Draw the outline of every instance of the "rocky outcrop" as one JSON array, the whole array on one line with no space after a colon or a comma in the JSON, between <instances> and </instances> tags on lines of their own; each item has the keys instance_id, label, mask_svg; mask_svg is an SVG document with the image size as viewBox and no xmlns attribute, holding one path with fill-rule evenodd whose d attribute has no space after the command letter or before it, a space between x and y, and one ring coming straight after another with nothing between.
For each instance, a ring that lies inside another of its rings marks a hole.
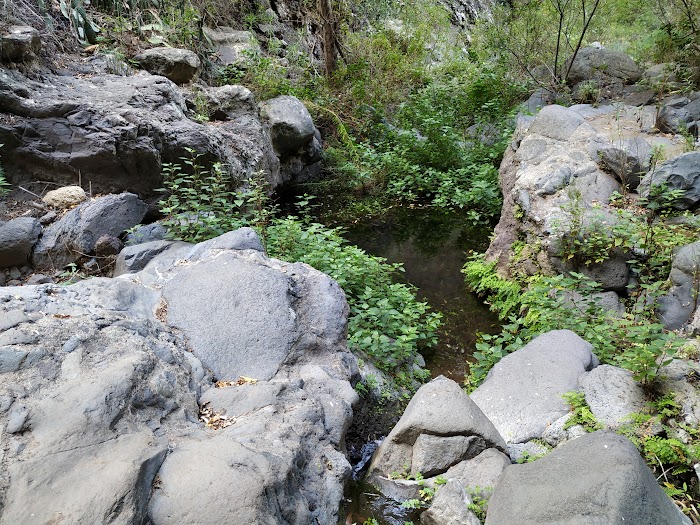
<instances>
[{"instance_id":1,"label":"rocky outcrop","mask_svg":"<svg viewBox=\"0 0 700 525\"><path fill-rule=\"evenodd\" d=\"M165 78L144 73L127 77L104 74L85 75L81 77L43 75L40 80L31 80L17 71L0 69L0 113L7 113L9 118L0 122L0 141L3 145L3 166L9 179L15 183L29 183L33 180L47 180L66 185L78 183L96 193L131 191L142 197L148 196L162 186L161 170L163 163L181 163L183 158L191 158L190 149L201 155L198 161L207 166L219 161L230 173L234 180L245 181L254 173L262 172L272 189L308 169L317 172L320 157L319 136L311 136L280 170L280 160L274 152L267 128L262 122L252 94L244 88L218 88L217 105L211 109L212 117L222 118L214 124L191 121L185 98L175 85Z\"/></svg>"},{"instance_id":2,"label":"rocky outcrop","mask_svg":"<svg viewBox=\"0 0 700 525\"><path fill-rule=\"evenodd\" d=\"M597 432L572 441L556 449L547 456L533 463L508 466L490 499L485 525L539 525L543 523L575 523L598 524L621 523L690 525L689 521L665 494L633 445L626 438L610 432Z\"/></svg>"},{"instance_id":3,"label":"rocky outcrop","mask_svg":"<svg viewBox=\"0 0 700 525\"><path fill-rule=\"evenodd\" d=\"M658 299L657 315L667 329L676 330L686 326L697 309L698 301L698 292L700 288L700 241L678 248L675 253L669 278L672 285L668 293Z\"/></svg>"},{"instance_id":4,"label":"rocky outcrop","mask_svg":"<svg viewBox=\"0 0 700 525\"><path fill-rule=\"evenodd\" d=\"M598 360L592 352L592 346L570 330L548 332L536 338L519 350L501 359L489 373L484 383L471 394L472 399L508 443L520 443L541 437L546 428L560 418L568 414L569 408L561 395L577 388L578 376L598 365Z\"/></svg>"},{"instance_id":5,"label":"rocky outcrop","mask_svg":"<svg viewBox=\"0 0 700 525\"><path fill-rule=\"evenodd\" d=\"M177 254L161 253L141 272L116 279L97 278L66 287L47 285L0 289L0 363L3 380L0 390L0 524L62 521L73 523L296 523L334 523L350 467L341 450L357 396L349 382L357 375L357 364L345 347L347 304L336 282L303 264L289 264L266 258L248 230L229 234L200 245L179 245ZM259 323L246 323L246 310L258 314ZM193 293L204 279L207 283L207 296ZM277 327L288 328L287 336L280 335Z\"/></svg>"}]
</instances>

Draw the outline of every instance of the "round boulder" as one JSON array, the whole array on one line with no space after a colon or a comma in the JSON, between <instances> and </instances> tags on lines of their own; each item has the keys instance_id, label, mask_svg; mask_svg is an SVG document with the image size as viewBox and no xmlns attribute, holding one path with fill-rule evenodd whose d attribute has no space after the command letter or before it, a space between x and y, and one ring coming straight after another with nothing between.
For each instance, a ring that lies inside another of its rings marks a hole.
<instances>
[{"instance_id":1,"label":"round boulder","mask_svg":"<svg viewBox=\"0 0 700 525\"><path fill-rule=\"evenodd\" d=\"M20 217L0 225L0 268L5 268L15 266L20 266L26 264L33 248L37 241L42 230L40 223L37 219L29 217Z\"/></svg>"},{"instance_id":2,"label":"round boulder","mask_svg":"<svg viewBox=\"0 0 700 525\"><path fill-rule=\"evenodd\" d=\"M171 48L151 48L136 56L135 60L139 62L140 66L152 74L164 76L176 84L186 84L193 80L197 75L200 69L201 63L197 55L193 52L185 49Z\"/></svg>"},{"instance_id":3,"label":"round boulder","mask_svg":"<svg viewBox=\"0 0 700 525\"><path fill-rule=\"evenodd\" d=\"M269 127L273 145L277 153L282 157L296 153L313 139L316 131L312 118L303 103L295 97L283 95L260 103L261 114Z\"/></svg>"}]
</instances>

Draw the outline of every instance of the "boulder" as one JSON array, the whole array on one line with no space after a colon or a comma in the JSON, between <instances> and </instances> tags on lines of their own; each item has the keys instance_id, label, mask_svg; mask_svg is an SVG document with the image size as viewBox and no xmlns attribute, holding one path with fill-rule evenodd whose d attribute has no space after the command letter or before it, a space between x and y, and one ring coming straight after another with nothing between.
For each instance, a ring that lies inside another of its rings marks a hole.
<instances>
[{"instance_id":1,"label":"boulder","mask_svg":"<svg viewBox=\"0 0 700 525\"><path fill-rule=\"evenodd\" d=\"M79 204L87 199L87 194L83 188L79 186L68 186L47 192L42 199L43 202L48 205L53 207L63 209L70 208Z\"/></svg>"},{"instance_id":2,"label":"boulder","mask_svg":"<svg viewBox=\"0 0 700 525\"><path fill-rule=\"evenodd\" d=\"M579 388L583 392L586 401L596 419L607 427L614 429L629 421L630 414L641 412L646 406L647 400L643 390L639 384L635 381L631 372L611 365L601 365L586 373L581 375L578 380Z\"/></svg>"},{"instance_id":3,"label":"boulder","mask_svg":"<svg viewBox=\"0 0 700 525\"><path fill-rule=\"evenodd\" d=\"M19 217L4 223L0 223L0 268L6 268L24 265L29 261L32 250L38 239L42 231L41 225L38 220L30 217Z\"/></svg>"},{"instance_id":4,"label":"boulder","mask_svg":"<svg viewBox=\"0 0 700 525\"><path fill-rule=\"evenodd\" d=\"M472 503L472 499L461 484L455 480L450 480L445 485L438 488L430 508L421 514L420 521L421 525L451 525L455 524L466 525L481 525L480 521L476 516L469 508Z\"/></svg>"},{"instance_id":5,"label":"boulder","mask_svg":"<svg viewBox=\"0 0 700 525\"><path fill-rule=\"evenodd\" d=\"M690 152L678 156L661 164L657 168L646 175L642 180L639 187L639 192L642 197L649 197L652 186L666 185L668 190L683 190L683 194L674 204L674 208L680 210L691 210L696 208L700 202L700 152Z\"/></svg>"},{"instance_id":6,"label":"boulder","mask_svg":"<svg viewBox=\"0 0 700 525\"><path fill-rule=\"evenodd\" d=\"M59 269L86 256L94 254L98 239L105 235L116 237L126 230L140 223L147 210L148 206L135 195L129 192L116 195L108 195L85 202L72 210L60 219L46 228L43 235L35 248L32 258L33 265L38 268L52 268Z\"/></svg>"},{"instance_id":7,"label":"boulder","mask_svg":"<svg viewBox=\"0 0 700 525\"><path fill-rule=\"evenodd\" d=\"M280 157L288 156L297 152L313 140L316 130L312 119L304 104L295 97L283 95L270 100L265 101L260 104L261 114L266 124L269 128L273 146Z\"/></svg>"},{"instance_id":8,"label":"boulder","mask_svg":"<svg viewBox=\"0 0 700 525\"><path fill-rule=\"evenodd\" d=\"M151 74L163 76L177 84L186 84L195 79L199 72L201 65L199 58L196 53L186 49L164 47L147 49L133 58L135 59L143 69L147 70Z\"/></svg>"},{"instance_id":9,"label":"boulder","mask_svg":"<svg viewBox=\"0 0 700 525\"><path fill-rule=\"evenodd\" d=\"M533 122L529 129L529 133L538 135L560 141L568 140L585 120L577 113L558 105L551 105L542 108Z\"/></svg>"},{"instance_id":10,"label":"boulder","mask_svg":"<svg viewBox=\"0 0 700 525\"><path fill-rule=\"evenodd\" d=\"M627 83L634 83L642 77L642 71L629 56L621 52L593 47L585 47L580 49L571 65L567 81L571 86L583 81L603 79L617 79Z\"/></svg>"},{"instance_id":11,"label":"boulder","mask_svg":"<svg viewBox=\"0 0 700 525\"><path fill-rule=\"evenodd\" d=\"M620 182L625 185L631 190L635 190L638 186L643 176L649 171L652 152L651 146L642 137L634 137L636 138L622 140L616 143L613 143L610 147L601 149L599 153L601 161L607 169L611 171Z\"/></svg>"},{"instance_id":12,"label":"boulder","mask_svg":"<svg viewBox=\"0 0 700 525\"><path fill-rule=\"evenodd\" d=\"M569 409L561 395L577 388L578 377L599 364L591 345L569 330L558 330L540 335L522 348L502 359L492 368L483 384L471 394L471 398L505 439L507 443L520 443L541 437L547 426L568 413Z\"/></svg>"},{"instance_id":13,"label":"boulder","mask_svg":"<svg viewBox=\"0 0 700 525\"><path fill-rule=\"evenodd\" d=\"M626 523L651 525L660 524L690 524L690 520L679 510L663 491L637 451L627 438L610 432L600 431L568 442L536 462L507 467L489 502L485 525L539 525L543 523L597 524Z\"/></svg>"},{"instance_id":14,"label":"boulder","mask_svg":"<svg viewBox=\"0 0 700 525\"><path fill-rule=\"evenodd\" d=\"M371 483L383 486L392 473L420 472L419 468L428 468L429 475L444 473L452 466L477 456L486 448L495 448L506 451L505 443L492 424L458 384L447 378L440 376L419 389L409 403L399 421L375 453L368 471L368 478ZM432 446L441 452L430 451Z\"/></svg>"},{"instance_id":15,"label":"boulder","mask_svg":"<svg viewBox=\"0 0 700 525\"><path fill-rule=\"evenodd\" d=\"M223 86L206 88L203 92L207 100L208 109L212 120L234 120L244 115L257 112L257 105L253 93L248 89L243 86L237 85L227 85Z\"/></svg>"},{"instance_id":16,"label":"boulder","mask_svg":"<svg viewBox=\"0 0 700 525\"><path fill-rule=\"evenodd\" d=\"M6 33L0 35L0 59L7 62L21 62L32 59L38 55L41 49L41 39L38 31L30 26L11 26Z\"/></svg>"},{"instance_id":17,"label":"boulder","mask_svg":"<svg viewBox=\"0 0 700 525\"><path fill-rule=\"evenodd\" d=\"M673 395L674 399L681 405L680 416L685 424L692 428L700 428L700 391L694 378L700 377L700 363L679 359L675 359L670 363L664 366L659 370L658 391L661 395Z\"/></svg>"},{"instance_id":18,"label":"boulder","mask_svg":"<svg viewBox=\"0 0 700 525\"><path fill-rule=\"evenodd\" d=\"M461 462L449 468L442 476L449 480L457 480L462 486L467 488L472 493L479 493L480 497L488 499L492 492L505 468L511 464L509 457L502 452L494 448L490 448L485 450L475 457Z\"/></svg>"},{"instance_id":19,"label":"boulder","mask_svg":"<svg viewBox=\"0 0 700 525\"><path fill-rule=\"evenodd\" d=\"M697 135L698 123L700 120L700 99L691 100L685 97L673 97L665 101L663 105L657 113L656 118L655 125L658 130L664 133L691 133Z\"/></svg>"},{"instance_id":20,"label":"boulder","mask_svg":"<svg viewBox=\"0 0 700 525\"><path fill-rule=\"evenodd\" d=\"M267 259L260 250L260 241L246 229L197 245L161 252L144 271L115 279L97 278L66 286L43 285L0 289L0 420L3 467L0 471L0 492L3 496L0 524L64 521L68 523L308 523L335 523L350 467L341 450L358 396L350 383L357 375L357 362L347 350L345 339L347 306L338 285L309 266ZM195 316L190 324L179 311L185 301L179 296L169 305L163 291L183 271L188 277L177 281L190 290L193 266L209 268L208 282L221 284L204 301L220 305L208 320L210 332L229 326L245 306L234 304L241 284L231 277L245 271L253 287L266 277L273 282L247 305L256 312L269 308L263 321L248 329L240 320L241 333L228 329L227 338L193 337L205 321ZM275 327L288 325L291 317L293 342L270 377L267 353L240 356L229 350L233 375L240 369L248 376L214 385L213 378L194 353L216 352L207 345L235 346L237 340L251 342L254 327L260 346L280 340ZM281 300L281 308L272 308L272 298L261 296L268 291ZM178 329L168 324L169 309L177 313Z\"/></svg>"},{"instance_id":21,"label":"boulder","mask_svg":"<svg viewBox=\"0 0 700 525\"><path fill-rule=\"evenodd\" d=\"M700 285L700 241L676 249L669 278L673 285L667 294L658 299L657 316L667 329L676 330L686 326L697 309L697 292Z\"/></svg>"},{"instance_id":22,"label":"boulder","mask_svg":"<svg viewBox=\"0 0 700 525\"><path fill-rule=\"evenodd\" d=\"M248 31L235 30L229 27L220 27L212 28L204 27L204 35L210 40L217 53L219 61L224 65L228 65L239 64L247 62L251 56L260 52L260 45L252 32Z\"/></svg>"},{"instance_id":23,"label":"boulder","mask_svg":"<svg viewBox=\"0 0 700 525\"><path fill-rule=\"evenodd\" d=\"M125 246L131 246L156 241L161 241L166 239L168 232L167 228L160 222L149 224L139 225L129 230L125 236Z\"/></svg>"}]
</instances>

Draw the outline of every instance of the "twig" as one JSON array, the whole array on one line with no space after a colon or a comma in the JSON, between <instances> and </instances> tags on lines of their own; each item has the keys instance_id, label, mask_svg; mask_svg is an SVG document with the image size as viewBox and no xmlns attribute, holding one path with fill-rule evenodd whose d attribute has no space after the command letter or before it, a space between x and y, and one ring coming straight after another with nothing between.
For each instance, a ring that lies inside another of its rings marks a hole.
<instances>
[{"instance_id":1,"label":"twig","mask_svg":"<svg viewBox=\"0 0 700 525\"><path fill-rule=\"evenodd\" d=\"M21 186L18 186L19 189L24 191L40 199L42 199L43 198L39 195Z\"/></svg>"}]
</instances>

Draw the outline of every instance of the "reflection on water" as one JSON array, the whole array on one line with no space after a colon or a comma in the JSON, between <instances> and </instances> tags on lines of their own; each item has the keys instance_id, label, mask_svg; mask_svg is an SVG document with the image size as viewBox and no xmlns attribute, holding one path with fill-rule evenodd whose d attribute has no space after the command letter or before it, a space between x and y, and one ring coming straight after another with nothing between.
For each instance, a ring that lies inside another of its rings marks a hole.
<instances>
[{"instance_id":1,"label":"reflection on water","mask_svg":"<svg viewBox=\"0 0 700 525\"><path fill-rule=\"evenodd\" d=\"M487 248L491 227L473 227L457 214L428 208L396 208L384 216L374 219L368 219L349 228L346 234L347 239L371 254L386 258L390 262L399 262L405 266L405 280L418 287L420 298L428 302L434 309L443 313L443 322L438 345L425 355L427 368L431 370L433 377L442 374L461 383L468 368L467 358L474 352L476 332L498 332L498 320L479 299L476 295L468 291L460 271L470 251L483 251Z\"/></svg>"}]
</instances>

